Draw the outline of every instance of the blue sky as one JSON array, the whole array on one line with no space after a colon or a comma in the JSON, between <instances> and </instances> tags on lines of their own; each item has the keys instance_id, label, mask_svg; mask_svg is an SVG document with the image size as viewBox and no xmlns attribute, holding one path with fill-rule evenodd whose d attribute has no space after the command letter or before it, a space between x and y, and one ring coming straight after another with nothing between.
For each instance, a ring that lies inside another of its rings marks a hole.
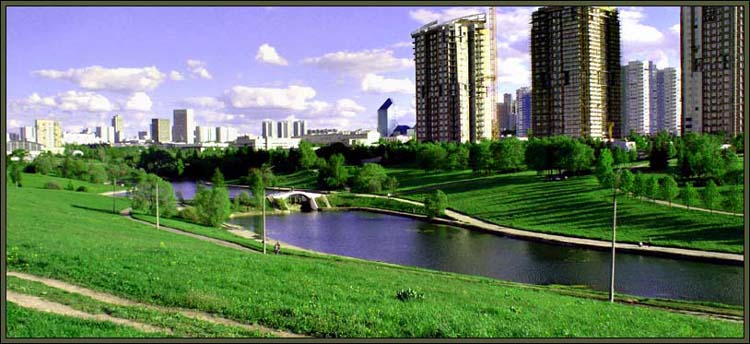
<instances>
[{"instance_id":1,"label":"blue sky","mask_svg":"<svg viewBox=\"0 0 750 344\"><path fill-rule=\"evenodd\" d=\"M243 133L259 134L262 119L306 118L309 128L336 127L349 129L376 128L376 110L389 96L394 102L393 112L399 124L413 125L414 121L414 70L410 33L424 23L476 13L483 8L456 7L35 7L7 7L7 123L10 130L33 123L33 119L48 118L60 120L66 132L107 124L113 114L123 113L127 137L147 128L151 118L171 118L172 109L188 107L195 109L197 125L235 126ZM620 8L623 63L635 59L655 61L659 67L679 67L679 7ZM517 88L529 85L529 20L533 7L498 7L498 93L514 93Z\"/></svg>"}]
</instances>

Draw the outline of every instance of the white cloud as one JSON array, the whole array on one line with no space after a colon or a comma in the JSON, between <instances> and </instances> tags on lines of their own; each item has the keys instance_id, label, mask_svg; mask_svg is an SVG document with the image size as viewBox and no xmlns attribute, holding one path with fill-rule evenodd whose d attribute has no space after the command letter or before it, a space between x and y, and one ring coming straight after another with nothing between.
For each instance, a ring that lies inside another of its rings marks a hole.
<instances>
[{"instance_id":1,"label":"white cloud","mask_svg":"<svg viewBox=\"0 0 750 344\"><path fill-rule=\"evenodd\" d=\"M358 114L363 112L367 109L360 105L353 100L346 98L342 98L344 99L339 99L336 103L335 109L335 113L340 116L347 117L354 117Z\"/></svg>"},{"instance_id":2,"label":"white cloud","mask_svg":"<svg viewBox=\"0 0 750 344\"><path fill-rule=\"evenodd\" d=\"M220 109L225 107L225 103L213 97L202 96L200 97L189 97L184 100L185 103L194 107L213 109Z\"/></svg>"},{"instance_id":3,"label":"white cloud","mask_svg":"<svg viewBox=\"0 0 750 344\"><path fill-rule=\"evenodd\" d=\"M188 69L189 73L190 71L191 76L206 79L212 79L212 75L208 71L206 67L206 63L204 61L189 59L186 62Z\"/></svg>"},{"instance_id":4,"label":"white cloud","mask_svg":"<svg viewBox=\"0 0 750 344\"><path fill-rule=\"evenodd\" d=\"M369 73L379 73L402 70L413 66L413 61L409 58L398 58L393 56L393 51L385 49L375 49L350 52L351 51L341 51L328 53L320 57L307 58L303 60L304 63L311 64L324 69L339 73L361 77Z\"/></svg>"},{"instance_id":5,"label":"white cloud","mask_svg":"<svg viewBox=\"0 0 750 344\"><path fill-rule=\"evenodd\" d=\"M54 70L40 70L32 72L36 75L50 79L70 81L85 89L94 90L127 91L140 91L153 90L163 82L165 78L165 74L161 72L154 66L138 68L107 68L97 65L75 69L72 68L64 71Z\"/></svg>"},{"instance_id":6,"label":"white cloud","mask_svg":"<svg viewBox=\"0 0 750 344\"><path fill-rule=\"evenodd\" d=\"M413 42L411 41L401 41L403 42L398 42L389 46L391 48L404 48L409 47L410 49L413 45Z\"/></svg>"},{"instance_id":7,"label":"white cloud","mask_svg":"<svg viewBox=\"0 0 750 344\"><path fill-rule=\"evenodd\" d=\"M426 24L433 21L444 22L457 18L480 13L487 10L479 7L453 7L451 8L445 9L439 12L427 9L421 9L409 11L409 14L411 18L422 24Z\"/></svg>"},{"instance_id":8,"label":"white cloud","mask_svg":"<svg viewBox=\"0 0 750 344\"><path fill-rule=\"evenodd\" d=\"M676 23L678 24L675 24L669 28L669 29L671 33L679 35L680 33L680 27L681 27L680 23Z\"/></svg>"},{"instance_id":9,"label":"white cloud","mask_svg":"<svg viewBox=\"0 0 750 344\"><path fill-rule=\"evenodd\" d=\"M288 61L279 55L274 47L264 42L258 49L258 51L255 57L256 60L265 63L284 66L288 65Z\"/></svg>"},{"instance_id":10,"label":"white cloud","mask_svg":"<svg viewBox=\"0 0 750 344\"><path fill-rule=\"evenodd\" d=\"M530 81L531 73L529 67L529 58L528 55L524 58L516 57L502 58L498 59L498 65L497 69L498 73L498 80L501 84L530 85Z\"/></svg>"},{"instance_id":11,"label":"white cloud","mask_svg":"<svg viewBox=\"0 0 750 344\"><path fill-rule=\"evenodd\" d=\"M72 90L52 96L43 97L35 93L23 99L12 101L9 112L23 114L24 112L45 110L53 110L69 112L87 112L92 113L113 111L115 107L107 98L99 94L92 92L80 92Z\"/></svg>"},{"instance_id":12,"label":"white cloud","mask_svg":"<svg viewBox=\"0 0 750 344\"><path fill-rule=\"evenodd\" d=\"M310 87L293 85L286 88L253 87L243 86L235 86L228 90L225 94L233 108L273 108L295 110L306 110L311 105L307 102L315 97L316 93L314 89Z\"/></svg>"},{"instance_id":13,"label":"white cloud","mask_svg":"<svg viewBox=\"0 0 750 344\"><path fill-rule=\"evenodd\" d=\"M394 93L415 94L415 85L409 78L399 79L389 79L379 75L371 73L368 73L363 79L361 83L361 90L365 92L381 94L384 93Z\"/></svg>"},{"instance_id":14,"label":"white cloud","mask_svg":"<svg viewBox=\"0 0 750 344\"><path fill-rule=\"evenodd\" d=\"M179 72L175 70L172 70L169 74L170 79L173 80L177 81L184 80L184 76Z\"/></svg>"},{"instance_id":15,"label":"white cloud","mask_svg":"<svg viewBox=\"0 0 750 344\"><path fill-rule=\"evenodd\" d=\"M619 9L621 28L621 38L624 45L629 43L640 44L657 44L663 42L664 36L657 28L641 23L645 16L642 8L638 8L628 7L630 8Z\"/></svg>"},{"instance_id":16,"label":"white cloud","mask_svg":"<svg viewBox=\"0 0 750 344\"><path fill-rule=\"evenodd\" d=\"M505 8L499 8L496 12L496 26L497 36L501 41L511 43L518 42L529 39L531 30L531 16L537 7L509 7Z\"/></svg>"},{"instance_id":17,"label":"white cloud","mask_svg":"<svg viewBox=\"0 0 750 344\"><path fill-rule=\"evenodd\" d=\"M150 111L152 106L152 102L150 98L146 93L142 92L136 92L131 95L128 99L125 105L125 109L128 110L138 111L145 112Z\"/></svg>"}]
</instances>

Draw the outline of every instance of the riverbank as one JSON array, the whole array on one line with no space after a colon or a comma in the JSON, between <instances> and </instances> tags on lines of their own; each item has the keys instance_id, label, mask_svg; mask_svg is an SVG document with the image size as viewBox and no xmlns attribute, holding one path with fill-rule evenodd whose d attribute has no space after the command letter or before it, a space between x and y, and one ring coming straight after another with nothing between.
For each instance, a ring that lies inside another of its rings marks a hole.
<instances>
[{"instance_id":1,"label":"riverbank","mask_svg":"<svg viewBox=\"0 0 750 344\"><path fill-rule=\"evenodd\" d=\"M491 223L466 215L450 209L446 209L445 216L451 219L427 219L424 215L389 209L355 206L350 206L346 208L357 208L363 210L373 210L378 212L426 220L436 223L451 225L468 229L504 235L516 238L551 243L561 245L570 245L602 250L610 250L612 246L611 241L581 238L517 229ZM627 252L674 258L696 260L737 265L743 265L745 256L738 254L688 249L662 246L642 245L620 242L616 242L615 246L616 250ZM377 198L422 207L424 203L395 197L367 194L350 194L364 198ZM367 205L373 205L369 201Z\"/></svg>"}]
</instances>

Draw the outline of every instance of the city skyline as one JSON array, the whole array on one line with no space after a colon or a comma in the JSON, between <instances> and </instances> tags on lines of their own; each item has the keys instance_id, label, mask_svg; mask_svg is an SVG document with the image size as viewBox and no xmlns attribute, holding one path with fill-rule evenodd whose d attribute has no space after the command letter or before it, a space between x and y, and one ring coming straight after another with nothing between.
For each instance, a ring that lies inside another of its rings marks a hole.
<instances>
[{"instance_id":1,"label":"city skyline","mask_svg":"<svg viewBox=\"0 0 750 344\"><path fill-rule=\"evenodd\" d=\"M377 128L377 108L389 97L395 103L388 114L401 124L414 125L414 64L410 33L431 20L445 20L478 12L481 8L400 7L366 8L260 8L12 8L8 8L8 129L13 131L32 124L34 119L48 118L61 121L65 132L106 125L114 114L122 114L125 122L125 137L134 137L138 131L148 130L151 118L169 118L174 108L195 108L195 122L200 125L237 127L241 133L258 134L262 119L280 120L290 118L307 120L310 128L335 127L343 129ZM679 66L679 7L620 8L623 54L622 65L633 59L653 60L659 68ZM530 16L535 7L497 7L498 94L513 93L520 87L530 86L529 46ZM387 24L371 31L367 25L374 19ZM204 25L199 28L188 25L199 17ZM238 26L243 19L252 19L253 25ZM350 33L334 29L341 26L352 28Z\"/></svg>"}]
</instances>

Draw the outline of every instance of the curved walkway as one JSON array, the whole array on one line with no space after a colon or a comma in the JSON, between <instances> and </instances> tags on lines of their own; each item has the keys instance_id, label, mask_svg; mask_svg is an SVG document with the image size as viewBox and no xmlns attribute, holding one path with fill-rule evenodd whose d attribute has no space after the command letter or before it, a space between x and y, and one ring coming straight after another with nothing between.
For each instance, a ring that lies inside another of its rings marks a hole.
<instances>
[{"instance_id":1,"label":"curved walkway","mask_svg":"<svg viewBox=\"0 0 750 344\"><path fill-rule=\"evenodd\" d=\"M468 225L483 230L520 238L543 241L560 244L570 244L601 249L611 248L612 244L610 241L580 238L516 229L491 223L448 209L446 209L444 215L455 220L458 225ZM636 244L617 242L615 247L620 250L657 255L666 255L736 263L740 263L744 262L744 255L728 253L696 250L658 246L640 246ZM406 199L369 194L354 194L355 196L390 199L409 204L423 206L424 203Z\"/></svg>"}]
</instances>

